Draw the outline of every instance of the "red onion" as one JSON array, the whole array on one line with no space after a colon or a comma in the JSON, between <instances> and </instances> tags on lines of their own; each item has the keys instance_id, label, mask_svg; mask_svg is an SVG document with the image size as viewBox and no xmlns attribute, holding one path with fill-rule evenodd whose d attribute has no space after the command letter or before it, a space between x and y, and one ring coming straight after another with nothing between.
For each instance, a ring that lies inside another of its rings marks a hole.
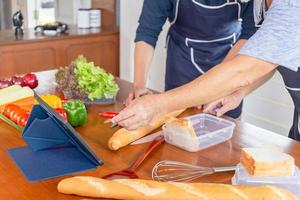
<instances>
[{"instance_id":1,"label":"red onion","mask_svg":"<svg viewBox=\"0 0 300 200\"><path fill-rule=\"evenodd\" d=\"M36 88L38 85L38 81L36 75L32 73L29 73L23 76L23 80L26 86L30 87L32 89Z\"/></svg>"}]
</instances>

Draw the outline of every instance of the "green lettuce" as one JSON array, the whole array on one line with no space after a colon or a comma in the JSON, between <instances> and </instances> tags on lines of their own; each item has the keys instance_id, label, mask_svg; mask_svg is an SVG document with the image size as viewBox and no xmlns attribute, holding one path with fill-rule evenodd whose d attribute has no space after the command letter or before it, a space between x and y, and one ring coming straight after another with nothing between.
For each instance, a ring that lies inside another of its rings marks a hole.
<instances>
[{"instance_id":1,"label":"green lettuce","mask_svg":"<svg viewBox=\"0 0 300 200\"><path fill-rule=\"evenodd\" d=\"M75 66L74 72L76 75L79 87L85 91L88 95L88 98L91 100L105 98L112 98L115 96L119 89L118 85L116 83L113 75L107 72L103 69L97 66L92 62L88 62L86 58L85 57L81 55L74 62Z\"/></svg>"}]
</instances>

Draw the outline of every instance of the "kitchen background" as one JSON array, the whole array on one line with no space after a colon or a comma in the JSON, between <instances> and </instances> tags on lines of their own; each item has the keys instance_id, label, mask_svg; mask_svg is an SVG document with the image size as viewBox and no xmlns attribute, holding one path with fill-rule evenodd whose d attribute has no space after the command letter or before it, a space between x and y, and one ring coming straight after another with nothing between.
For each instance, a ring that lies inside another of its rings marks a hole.
<instances>
[{"instance_id":1,"label":"kitchen background","mask_svg":"<svg viewBox=\"0 0 300 200\"><path fill-rule=\"evenodd\" d=\"M283 135L287 135L292 122L293 110L293 105L291 99L286 91L282 80L280 74L276 74L268 83L246 98L243 113L242 120ZM25 18L25 22L24 27L32 28L37 25L55 21L59 21L71 24L77 24L77 10L80 8L89 8L93 0L0 0L0 30L11 28L11 17L14 12L21 10ZM118 0L116 3L116 23L120 25L120 75L122 79L133 81L133 68L134 42L135 31L138 24L137 20L141 11L143 0ZM166 49L164 48L166 35L169 25L167 22L159 39L152 66L149 72L148 86L154 90L162 91L164 87L165 61L166 57ZM98 0L103 3L111 0Z\"/></svg>"}]
</instances>

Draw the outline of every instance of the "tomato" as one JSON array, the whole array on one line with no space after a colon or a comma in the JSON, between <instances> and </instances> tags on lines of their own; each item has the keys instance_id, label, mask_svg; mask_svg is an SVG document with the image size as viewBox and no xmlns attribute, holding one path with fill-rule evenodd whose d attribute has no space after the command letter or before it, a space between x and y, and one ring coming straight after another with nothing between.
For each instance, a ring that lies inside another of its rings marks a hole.
<instances>
[{"instance_id":1,"label":"tomato","mask_svg":"<svg viewBox=\"0 0 300 200\"><path fill-rule=\"evenodd\" d=\"M17 121L16 123L21 126L24 127L25 127L29 118L29 114L27 112L26 114L20 115L18 116Z\"/></svg>"},{"instance_id":2,"label":"tomato","mask_svg":"<svg viewBox=\"0 0 300 200\"><path fill-rule=\"evenodd\" d=\"M25 110L16 105L12 104L11 104L4 106L4 115L10 119L10 120L19 125L24 127L25 126L27 122L29 117L29 113Z\"/></svg>"},{"instance_id":3,"label":"tomato","mask_svg":"<svg viewBox=\"0 0 300 200\"><path fill-rule=\"evenodd\" d=\"M10 105L6 105L4 108L3 114L7 117L10 118L10 113L18 108L19 107L13 104L8 104Z\"/></svg>"}]
</instances>

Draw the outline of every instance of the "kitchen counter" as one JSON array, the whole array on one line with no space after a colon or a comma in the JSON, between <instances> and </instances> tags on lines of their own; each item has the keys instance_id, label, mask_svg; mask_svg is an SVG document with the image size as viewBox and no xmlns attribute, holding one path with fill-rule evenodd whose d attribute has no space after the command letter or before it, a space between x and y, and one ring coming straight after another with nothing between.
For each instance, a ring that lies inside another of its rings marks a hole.
<instances>
[{"instance_id":1,"label":"kitchen counter","mask_svg":"<svg viewBox=\"0 0 300 200\"><path fill-rule=\"evenodd\" d=\"M237 125L231 140L196 153L190 153L177 148L168 144L164 144L157 148L139 169L137 173L140 178L146 179L150 179L152 167L158 162L162 160L175 160L197 165L214 167L219 166L228 166L235 165L239 162L240 150L243 147L261 147L273 145L280 146L294 157L298 166L300 165L300 143L268 131L240 121L234 121ZM21 134L7 124L0 122L0 195L1 199L10 200L54 200L77 199L87 199L80 197L65 195L58 193L56 187L59 181L66 177L55 178L50 180L37 183L32 183L28 182L8 155L7 149L24 146L25 142L21 138ZM88 107L89 115L87 124L77 130L89 144L92 148L103 160L105 164L95 170L79 173L74 175L88 175L100 177L112 172L117 171L129 166L142 150L146 148L148 144L137 145L124 147L118 151L114 152L108 149L107 142L110 137L117 129L112 129L109 124L103 124L104 120L97 117L97 113L105 111L119 111L123 107L122 103L131 89L131 83L117 79L121 89L118 95L117 102L115 105L98 106L92 105ZM223 183L230 183L233 173L223 173L203 177L198 180L200 182ZM49 78L52 73L45 72L37 76L41 79L47 78L47 86L38 88L38 92L42 93L46 93L55 89ZM190 109L181 116L194 114L200 111L195 109Z\"/></svg>"},{"instance_id":2,"label":"kitchen counter","mask_svg":"<svg viewBox=\"0 0 300 200\"><path fill-rule=\"evenodd\" d=\"M15 38L15 30L13 29L6 30L0 31L0 46L4 45L8 45L26 43L45 41L62 40L68 38L75 38L89 36L105 35L116 34L119 32L119 28L116 26L110 26L98 28L90 29L78 29L76 25L75 27L73 24L73 26L69 26L69 30L65 33L61 34L58 34L54 36L48 36L41 34L35 33L34 29L24 29L24 35L22 38L18 39Z\"/></svg>"}]
</instances>

